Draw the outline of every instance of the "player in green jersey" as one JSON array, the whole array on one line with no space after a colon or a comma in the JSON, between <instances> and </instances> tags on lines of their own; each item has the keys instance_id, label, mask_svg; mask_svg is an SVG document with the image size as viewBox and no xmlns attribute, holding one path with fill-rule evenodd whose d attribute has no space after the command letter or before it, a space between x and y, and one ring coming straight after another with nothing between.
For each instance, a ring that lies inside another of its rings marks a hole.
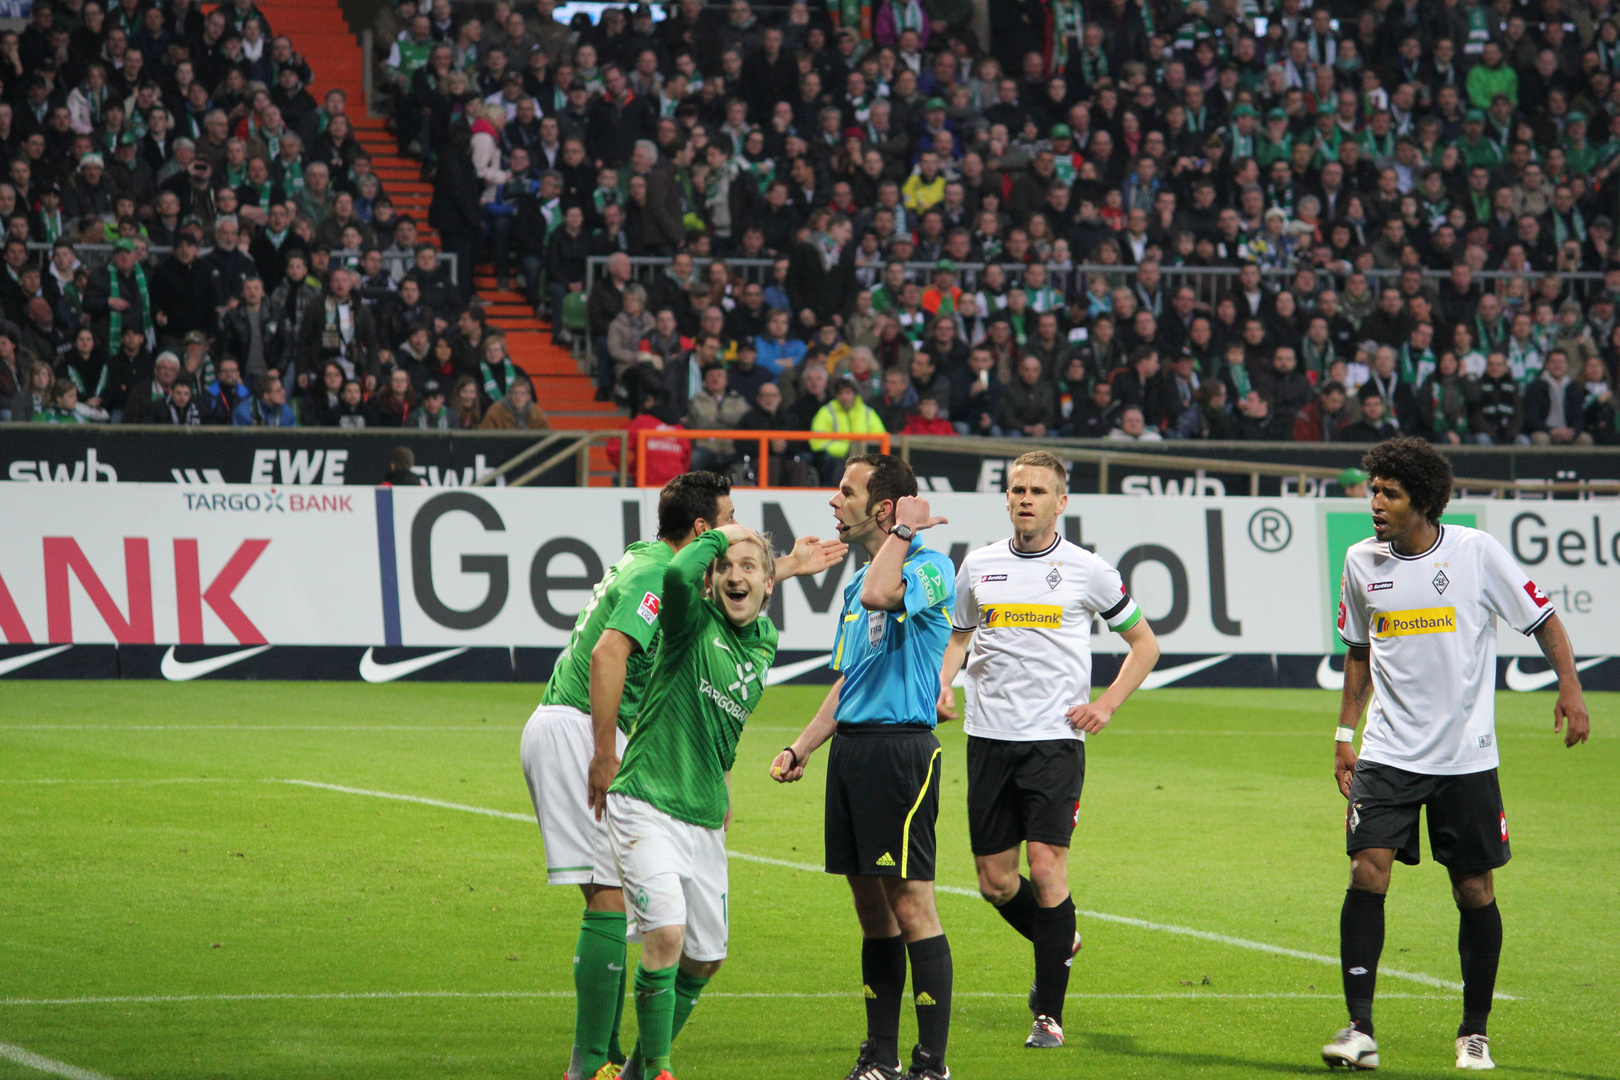
<instances>
[{"instance_id":1,"label":"player in green jersey","mask_svg":"<svg viewBox=\"0 0 1620 1080\"><path fill-rule=\"evenodd\" d=\"M730 814L729 774L745 721L759 702L778 642L777 630L762 614L775 582L769 540L734 523L705 533L673 558L665 572L661 649L620 769L605 798L610 844L644 948L635 979L639 1043L624 1076L668 1080L671 1042L725 956L728 936L727 869L724 835Z\"/></svg>"},{"instance_id":2,"label":"player in green jersey","mask_svg":"<svg viewBox=\"0 0 1620 1080\"><path fill-rule=\"evenodd\" d=\"M545 844L548 884L579 884L587 901L572 965L576 989L575 1045L566 1078L575 1080L614 1075L624 1058L617 1036L624 997L626 920L620 885L608 848L605 825L592 814L590 791L604 793L613 779L657 652L664 570L674 555L704 532L730 522L734 513L728 480L712 473L692 472L675 478L661 491L656 541L632 544L596 586L557 662L542 701L525 727L520 756ZM821 571L845 557L845 544L805 536L775 566L776 579Z\"/></svg>"}]
</instances>

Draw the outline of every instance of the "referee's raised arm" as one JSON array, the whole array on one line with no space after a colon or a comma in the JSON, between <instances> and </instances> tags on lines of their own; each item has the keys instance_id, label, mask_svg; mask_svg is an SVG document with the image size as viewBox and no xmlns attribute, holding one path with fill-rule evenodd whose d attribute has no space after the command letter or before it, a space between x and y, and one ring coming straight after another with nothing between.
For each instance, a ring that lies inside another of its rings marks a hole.
<instances>
[{"instance_id":1,"label":"referee's raised arm","mask_svg":"<svg viewBox=\"0 0 1620 1080\"><path fill-rule=\"evenodd\" d=\"M909 496L898 499L894 513L895 523L874 555L867 571L861 594L861 605L871 611L896 611L904 608L906 585L902 570L911 548L912 537L922 530L949 522L945 518L931 516L928 502L920 497Z\"/></svg>"}]
</instances>

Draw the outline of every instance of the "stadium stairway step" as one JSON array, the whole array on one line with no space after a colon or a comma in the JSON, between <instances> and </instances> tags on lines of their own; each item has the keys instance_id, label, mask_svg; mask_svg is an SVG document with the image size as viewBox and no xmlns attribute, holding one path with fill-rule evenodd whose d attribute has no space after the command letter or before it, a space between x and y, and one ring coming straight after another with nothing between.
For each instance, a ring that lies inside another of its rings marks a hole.
<instances>
[{"instance_id":1,"label":"stadium stairway step","mask_svg":"<svg viewBox=\"0 0 1620 1080\"><path fill-rule=\"evenodd\" d=\"M327 0L260 0L260 6L278 30L291 32L295 47L305 56L315 73L310 92L319 101L328 89L342 88L347 94L357 141L371 154L373 168L398 212L412 216L424 237L434 237L426 221L433 191L432 185L421 180L421 163L397 154L397 143L383 120L365 116L361 57L358 38L337 5ZM595 402L592 380L567 349L550 344L550 326L536 318L520 292L497 290L490 266L459 268L474 273L474 288L485 304L489 323L505 332L512 361L535 381L536 399L558 430L623 429L626 420L611 403ZM617 474L600 444L590 450L590 480L593 486L607 486Z\"/></svg>"}]
</instances>

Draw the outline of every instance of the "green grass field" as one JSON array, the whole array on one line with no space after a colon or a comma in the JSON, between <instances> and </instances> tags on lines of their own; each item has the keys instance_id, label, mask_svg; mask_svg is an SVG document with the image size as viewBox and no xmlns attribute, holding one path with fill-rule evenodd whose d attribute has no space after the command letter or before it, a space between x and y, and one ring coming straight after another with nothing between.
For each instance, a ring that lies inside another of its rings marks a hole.
<instances>
[{"instance_id":1,"label":"green grass field","mask_svg":"<svg viewBox=\"0 0 1620 1080\"><path fill-rule=\"evenodd\" d=\"M21 1049L109 1077L557 1078L568 1061L573 1010L570 960L580 906L577 889L544 887L542 849L518 766L518 735L539 693L534 685L6 683L0 722L0 1054L2 1080L46 1075L17 1061ZM960 729L941 730L947 753L940 844L941 913L955 953L956 997L949 1061L959 1079L1323 1074L1316 1050L1343 1021L1336 964L1235 943L1334 955L1344 879L1343 804L1329 776L1335 695L1311 691L1166 690L1140 694L1091 745L1086 791L1070 867L1086 945L1075 965L1063 1051L1026 1052L1029 950L972 891ZM1592 695L1593 742L1570 752L1550 732L1551 693L1498 696L1504 788L1516 859L1497 879L1507 936L1492 1030L1495 1058L1513 1076L1614 1078L1620 1069L1608 1040L1620 1000L1620 812L1615 695ZM767 762L814 710L820 688L774 688L744 734L734 778L731 956L674 1049L681 1080L842 1077L863 1031L856 923L841 880L744 856L808 865L820 862L822 754L804 783L780 788L766 776ZM1377 1020L1385 1071L1418 1078L1448 1075L1461 994L1431 982L1457 980L1456 919L1442 869L1430 863L1396 870ZM380 798L367 791L408 795L498 814Z\"/></svg>"}]
</instances>

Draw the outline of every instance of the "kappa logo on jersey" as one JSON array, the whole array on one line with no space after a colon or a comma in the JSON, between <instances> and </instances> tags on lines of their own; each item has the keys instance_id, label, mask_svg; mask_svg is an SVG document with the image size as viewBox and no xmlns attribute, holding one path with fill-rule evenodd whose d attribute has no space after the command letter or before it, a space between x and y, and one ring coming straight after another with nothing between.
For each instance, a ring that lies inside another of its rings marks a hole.
<instances>
[{"instance_id":1,"label":"kappa logo on jersey","mask_svg":"<svg viewBox=\"0 0 1620 1080\"><path fill-rule=\"evenodd\" d=\"M986 629L1020 628L1037 629L1058 629L1062 627L1063 608L1059 605L988 605L982 609L982 626Z\"/></svg>"},{"instance_id":2,"label":"kappa logo on jersey","mask_svg":"<svg viewBox=\"0 0 1620 1080\"><path fill-rule=\"evenodd\" d=\"M660 610L660 598L651 592L646 592L636 612L649 625L655 624Z\"/></svg>"},{"instance_id":3,"label":"kappa logo on jersey","mask_svg":"<svg viewBox=\"0 0 1620 1080\"><path fill-rule=\"evenodd\" d=\"M1545 593L1532 581L1527 580L1522 587L1534 602L1538 608L1544 607L1549 603L1549 599Z\"/></svg>"},{"instance_id":4,"label":"kappa logo on jersey","mask_svg":"<svg viewBox=\"0 0 1620 1080\"><path fill-rule=\"evenodd\" d=\"M1372 622L1372 636L1383 638L1438 633L1455 633L1457 628L1454 607L1418 609L1376 614Z\"/></svg>"},{"instance_id":5,"label":"kappa logo on jersey","mask_svg":"<svg viewBox=\"0 0 1620 1080\"><path fill-rule=\"evenodd\" d=\"M1394 581L1381 581L1379 582L1370 582L1367 587L1368 593L1372 592L1381 591L1393 588Z\"/></svg>"}]
</instances>

